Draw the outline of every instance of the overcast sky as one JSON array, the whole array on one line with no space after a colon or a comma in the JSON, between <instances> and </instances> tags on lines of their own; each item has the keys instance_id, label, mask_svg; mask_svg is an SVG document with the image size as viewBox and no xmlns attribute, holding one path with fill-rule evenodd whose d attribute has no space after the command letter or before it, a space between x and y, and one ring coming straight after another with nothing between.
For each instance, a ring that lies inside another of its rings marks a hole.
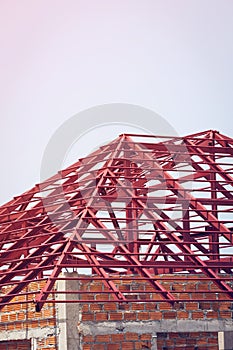
<instances>
[{"instance_id":1,"label":"overcast sky","mask_svg":"<svg viewBox=\"0 0 233 350\"><path fill-rule=\"evenodd\" d=\"M163 117L176 131L180 136L207 129L214 129L233 137L233 0L116 0L82 0L0 0L0 41L1 45L0 64L1 161L1 184L0 203L4 203L39 182L41 163L46 146L57 128L77 113L93 106L116 102L134 104L151 109ZM102 133L103 142L128 129L122 126L122 130L117 129ZM84 137L89 147L95 147L100 140L86 133ZM80 154L86 155L85 147L80 142Z\"/></svg>"}]
</instances>

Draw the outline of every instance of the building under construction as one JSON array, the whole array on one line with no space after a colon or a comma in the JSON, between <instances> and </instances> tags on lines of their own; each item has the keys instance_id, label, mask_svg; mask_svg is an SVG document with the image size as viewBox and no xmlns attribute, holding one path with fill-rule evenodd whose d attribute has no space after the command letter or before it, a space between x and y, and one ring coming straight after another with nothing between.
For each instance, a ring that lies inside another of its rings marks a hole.
<instances>
[{"instance_id":1,"label":"building under construction","mask_svg":"<svg viewBox=\"0 0 233 350\"><path fill-rule=\"evenodd\" d=\"M233 139L216 131L208 131L182 137L124 134L106 145L0 207L0 287L1 329L0 350L134 350L141 349L164 350L228 350L233 349L233 236Z\"/></svg>"}]
</instances>

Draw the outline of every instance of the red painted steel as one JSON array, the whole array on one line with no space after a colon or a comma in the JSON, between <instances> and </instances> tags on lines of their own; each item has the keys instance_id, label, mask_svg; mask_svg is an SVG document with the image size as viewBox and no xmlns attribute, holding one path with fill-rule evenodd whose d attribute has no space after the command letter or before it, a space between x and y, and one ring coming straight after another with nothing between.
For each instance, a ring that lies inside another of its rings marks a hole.
<instances>
[{"instance_id":1,"label":"red painted steel","mask_svg":"<svg viewBox=\"0 0 233 350\"><path fill-rule=\"evenodd\" d=\"M112 299L120 302L129 301L185 301L163 282L171 280L186 280L188 275L200 274L200 280L214 282L216 294L221 293L221 300L233 300L233 281L231 276L233 267L233 158L233 139L223 135L216 131L209 130L204 132L182 137L124 134L108 144L42 183L0 207L0 285L1 289L0 308L9 303L15 303L15 297L21 295L26 297L32 293L26 289L28 284L34 281L47 280L43 289L34 291L36 308L39 311L47 300L57 302L54 290L56 280L70 280L70 275L63 272L77 272L79 281L101 280L105 286L103 294L110 293ZM151 286L143 292L136 289L126 291L119 287L119 279L126 281L144 281ZM79 290L61 292L68 296L71 292L77 295L76 302L96 302L94 294L98 291L85 293ZM196 300L202 300L204 292L200 290L196 292ZM217 300L213 296L210 292L210 300ZM71 302L67 296L64 301ZM80 300L80 293L85 296Z\"/></svg>"}]
</instances>

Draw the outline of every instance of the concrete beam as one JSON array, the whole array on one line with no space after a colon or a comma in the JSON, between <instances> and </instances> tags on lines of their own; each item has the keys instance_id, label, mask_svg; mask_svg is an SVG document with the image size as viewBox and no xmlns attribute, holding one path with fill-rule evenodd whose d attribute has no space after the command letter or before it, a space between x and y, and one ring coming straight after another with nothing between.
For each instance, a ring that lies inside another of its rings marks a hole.
<instances>
[{"instance_id":1,"label":"concrete beam","mask_svg":"<svg viewBox=\"0 0 233 350\"><path fill-rule=\"evenodd\" d=\"M140 321L133 321L93 322L82 322L79 327L80 332L84 335L92 334L94 336L100 334L112 334L119 333L119 328L124 332L134 332L137 328L137 333L141 334L146 333L150 333L155 334L159 332L212 332L227 331L232 329L232 324L231 320L179 320L175 319L173 320L147 321L146 320Z\"/></svg>"}]
</instances>

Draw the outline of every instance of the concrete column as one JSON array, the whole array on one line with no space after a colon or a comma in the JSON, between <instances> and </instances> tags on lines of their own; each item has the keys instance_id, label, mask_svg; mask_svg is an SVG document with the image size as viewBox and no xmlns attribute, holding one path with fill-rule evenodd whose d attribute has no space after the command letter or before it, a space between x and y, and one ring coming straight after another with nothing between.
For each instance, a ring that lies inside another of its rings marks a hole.
<instances>
[{"instance_id":1,"label":"concrete column","mask_svg":"<svg viewBox=\"0 0 233 350\"><path fill-rule=\"evenodd\" d=\"M37 350L37 339L35 338L31 338L31 350Z\"/></svg>"},{"instance_id":2,"label":"concrete column","mask_svg":"<svg viewBox=\"0 0 233 350\"><path fill-rule=\"evenodd\" d=\"M58 350L80 350L80 342L78 330L78 324L80 320L79 305L78 303L67 303L58 303L57 312L57 320L59 332L58 343L59 343ZM79 284L78 277L77 273L64 273L68 277L76 277L76 280L59 280L57 283L57 291L70 291L79 289ZM67 301L77 300L77 295L73 294L57 294L57 299Z\"/></svg>"},{"instance_id":3,"label":"concrete column","mask_svg":"<svg viewBox=\"0 0 233 350\"><path fill-rule=\"evenodd\" d=\"M152 335L151 348L151 350L157 350L157 334L153 334L155 335Z\"/></svg>"},{"instance_id":4,"label":"concrete column","mask_svg":"<svg viewBox=\"0 0 233 350\"><path fill-rule=\"evenodd\" d=\"M223 332L218 332L218 336L219 350L233 350L233 331L227 331Z\"/></svg>"},{"instance_id":5,"label":"concrete column","mask_svg":"<svg viewBox=\"0 0 233 350\"><path fill-rule=\"evenodd\" d=\"M63 303L58 303L57 306L57 326L59 334L58 335L58 350L68 350L67 347L67 325L66 318L67 320L66 313L66 306L65 302ZM56 286L58 291L65 291L66 285L65 281L63 280L59 280ZM56 298L58 301L63 300L65 301L65 295L63 294L57 294Z\"/></svg>"}]
</instances>

